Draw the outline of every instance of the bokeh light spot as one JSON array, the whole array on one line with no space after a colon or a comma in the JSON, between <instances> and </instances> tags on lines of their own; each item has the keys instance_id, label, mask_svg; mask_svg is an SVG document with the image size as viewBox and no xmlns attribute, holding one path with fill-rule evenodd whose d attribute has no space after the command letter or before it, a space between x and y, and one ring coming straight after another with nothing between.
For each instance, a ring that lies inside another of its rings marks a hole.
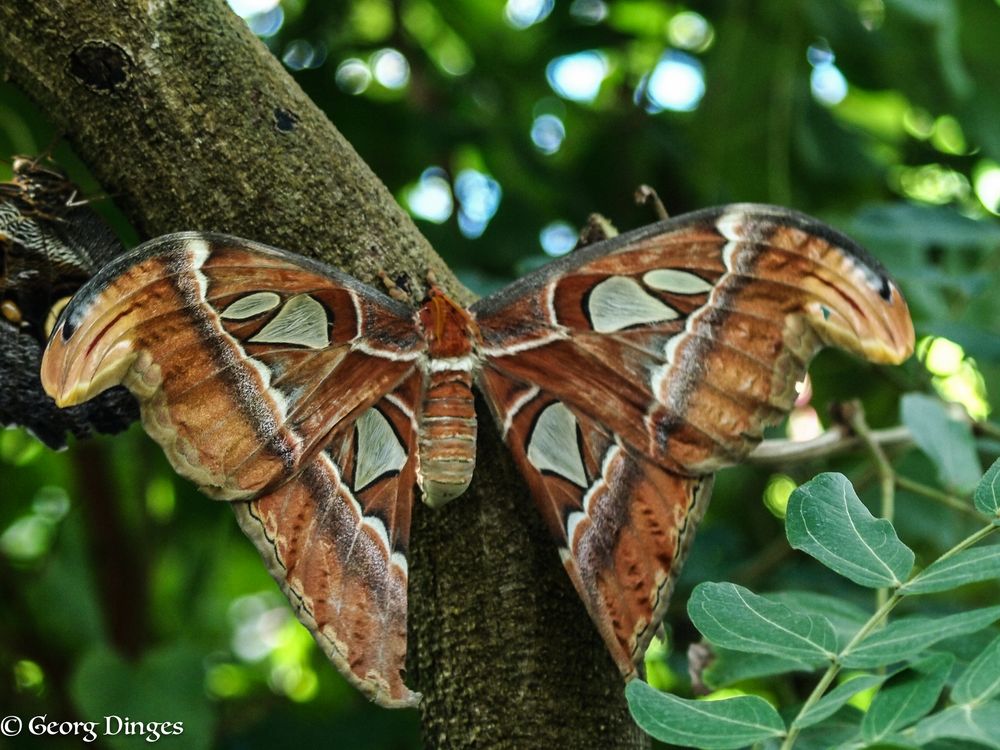
<instances>
[{"instance_id":1,"label":"bokeh light spot","mask_svg":"<svg viewBox=\"0 0 1000 750\"><path fill-rule=\"evenodd\" d=\"M43 486L37 492L31 504L31 509L34 514L52 523L56 523L62 520L70 510L70 499L65 489L57 486Z\"/></svg>"},{"instance_id":2,"label":"bokeh light spot","mask_svg":"<svg viewBox=\"0 0 1000 750\"><path fill-rule=\"evenodd\" d=\"M823 63L814 66L810 76L810 86L814 98L821 103L828 106L833 106L840 103L848 94L848 85L846 79L838 68L832 63Z\"/></svg>"},{"instance_id":3,"label":"bokeh light spot","mask_svg":"<svg viewBox=\"0 0 1000 750\"><path fill-rule=\"evenodd\" d=\"M372 73L367 63L357 58L348 58L340 63L335 74L335 80L339 88L348 94L357 95L363 93L368 87L372 80Z\"/></svg>"},{"instance_id":4,"label":"bokeh light spot","mask_svg":"<svg viewBox=\"0 0 1000 750\"><path fill-rule=\"evenodd\" d=\"M246 667L229 663L212 665L206 672L206 688L210 695L221 698L228 699L239 697L248 693L251 686L251 681Z\"/></svg>"},{"instance_id":5,"label":"bokeh light spot","mask_svg":"<svg viewBox=\"0 0 1000 750\"><path fill-rule=\"evenodd\" d=\"M955 117L948 115L944 115L936 119L931 137L931 143L936 149L944 153L954 155L961 155L966 153L967 145L961 126Z\"/></svg>"},{"instance_id":6,"label":"bokeh light spot","mask_svg":"<svg viewBox=\"0 0 1000 750\"><path fill-rule=\"evenodd\" d=\"M933 133L935 120L926 110L921 108L909 107L904 114L903 119L903 124L904 128L911 136L920 140L927 140Z\"/></svg>"},{"instance_id":7,"label":"bokeh light spot","mask_svg":"<svg viewBox=\"0 0 1000 750\"><path fill-rule=\"evenodd\" d=\"M279 0L228 0L229 7L238 15L242 18L247 18L251 16L269 12L280 5Z\"/></svg>"},{"instance_id":8,"label":"bokeh light spot","mask_svg":"<svg viewBox=\"0 0 1000 750\"><path fill-rule=\"evenodd\" d=\"M453 211L453 199L450 185L444 170L438 167L430 167L422 173L417 183L409 188L405 194L405 199L410 211L414 216L435 223L443 223L450 217Z\"/></svg>"},{"instance_id":9,"label":"bokeh light spot","mask_svg":"<svg viewBox=\"0 0 1000 750\"><path fill-rule=\"evenodd\" d=\"M862 26L868 31L873 31L881 27L884 21L885 15L885 6L883 0L860 0L857 5L857 13Z\"/></svg>"},{"instance_id":10,"label":"bokeh light spot","mask_svg":"<svg viewBox=\"0 0 1000 750\"><path fill-rule=\"evenodd\" d=\"M900 166L891 171L890 175L898 185L899 191L909 198L927 203L940 205L964 198L970 192L970 185L964 175L942 164L928 164L919 166L908 167Z\"/></svg>"},{"instance_id":11,"label":"bokeh light spot","mask_svg":"<svg viewBox=\"0 0 1000 750\"><path fill-rule=\"evenodd\" d=\"M670 51L662 56L645 82L646 110L652 113L667 110L689 112L697 108L705 93L705 83L703 67L697 59L685 53Z\"/></svg>"},{"instance_id":12,"label":"bokeh light spot","mask_svg":"<svg viewBox=\"0 0 1000 750\"><path fill-rule=\"evenodd\" d=\"M535 118L530 131L532 142L541 152L547 155L555 153L559 150L566 136L565 126L560 118L551 114L544 114Z\"/></svg>"},{"instance_id":13,"label":"bokeh light spot","mask_svg":"<svg viewBox=\"0 0 1000 750\"><path fill-rule=\"evenodd\" d=\"M260 38L269 38L278 33L284 23L285 17L283 9L277 2L248 0L238 3L242 9L237 11L232 2L230 5L245 21L252 32ZM253 8L262 8L262 10L253 10Z\"/></svg>"},{"instance_id":14,"label":"bokeh light spot","mask_svg":"<svg viewBox=\"0 0 1000 750\"><path fill-rule=\"evenodd\" d=\"M171 477L164 475L152 477L147 485L145 494L146 508L151 518L160 523L166 523L173 517L176 504L175 488Z\"/></svg>"},{"instance_id":15,"label":"bokeh light spot","mask_svg":"<svg viewBox=\"0 0 1000 750\"><path fill-rule=\"evenodd\" d=\"M291 70L300 70L317 68L321 66L326 58L326 50L324 44L314 45L305 40L295 39L286 46L282 59L283 63Z\"/></svg>"},{"instance_id":16,"label":"bokeh light spot","mask_svg":"<svg viewBox=\"0 0 1000 750\"><path fill-rule=\"evenodd\" d=\"M714 39L714 31L708 21L698 13L691 11L685 11L676 14L671 19L667 28L668 39L675 47L696 52L703 52L710 47Z\"/></svg>"},{"instance_id":17,"label":"bokeh light spot","mask_svg":"<svg viewBox=\"0 0 1000 750\"><path fill-rule=\"evenodd\" d=\"M942 337L924 337L917 344L917 355L932 376L931 382L935 389L943 399L961 404L973 419L982 420L990 414L990 408L985 381L974 360L966 356L964 349L957 343Z\"/></svg>"},{"instance_id":18,"label":"bokeh light spot","mask_svg":"<svg viewBox=\"0 0 1000 750\"><path fill-rule=\"evenodd\" d=\"M811 66L829 65L834 63L835 57L833 52L825 41L821 41L808 47L806 54L807 60Z\"/></svg>"},{"instance_id":19,"label":"bokeh light spot","mask_svg":"<svg viewBox=\"0 0 1000 750\"><path fill-rule=\"evenodd\" d=\"M14 521L0 536L0 552L13 561L22 563L33 561L41 557L49 548L54 531L52 523L40 516L31 513Z\"/></svg>"},{"instance_id":20,"label":"bokeh light spot","mask_svg":"<svg viewBox=\"0 0 1000 750\"><path fill-rule=\"evenodd\" d=\"M392 48L386 48L373 53L371 60L371 67L375 80L387 89L397 90L406 86L409 80L410 72L409 63L402 53Z\"/></svg>"},{"instance_id":21,"label":"bokeh light spot","mask_svg":"<svg viewBox=\"0 0 1000 750\"><path fill-rule=\"evenodd\" d=\"M570 7L570 14L577 21L582 24L591 25L595 25L600 23L606 19L608 15L608 5L602 0L574 0Z\"/></svg>"},{"instance_id":22,"label":"bokeh light spot","mask_svg":"<svg viewBox=\"0 0 1000 750\"><path fill-rule=\"evenodd\" d=\"M552 11L554 7L554 0L507 0L504 11L504 18L510 25L517 29L525 29L544 20Z\"/></svg>"},{"instance_id":23,"label":"bokeh light spot","mask_svg":"<svg viewBox=\"0 0 1000 750\"><path fill-rule=\"evenodd\" d=\"M229 609L229 618L234 625L231 640L231 647L234 654L244 662L255 662L264 659L279 645L282 628L291 615L287 607L280 604L276 597L266 594L256 594L241 597L233 601Z\"/></svg>"},{"instance_id":24,"label":"bokeh light spot","mask_svg":"<svg viewBox=\"0 0 1000 750\"><path fill-rule=\"evenodd\" d=\"M454 183L454 193L460 207L458 217L459 228L463 235L469 238L480 237L498 210L502 195L500 184L489 176L475 169L463 169L457 176Z\"/></svg>"},{"instance_id":25,"label":"bokeh light spot","mask_svg":"<svg viewBox=\"0 0 1000 750\"><path fill-rule=\"evenodd\" d=\"M792 493L797 487L796 482L789 476L782 474L775 474L770 477L764 491L763 500L765 506L776 518L785 519L788 502Z\"/></svg>"},{"instance_id":26,"label":"bokeh light spot","mask_svg":"<svg viewBox=\"0 0 1000 750\"><path fill-rule=\"evenodd\" d=\"M30 692L35 694L39 694L43 693L45 677L44 672L39 664L31 660L25 659L21 659L15 663L13 668L15 685L18 692Z\"/></svg>"},{"instance_id":27,"label":"bokeh light spot","mask_svg":"<svg viewBox=\"0 0 1000 750\"><path fill-rule=\"evenodd\" d=\"M361 39L369 43L378 43L386 39L393 33L396 23L394 7L390 0L355 0L351 5L349 23L354 34Z\"/></svg>"},{"instance_id":28,"label":"bokeh light spot","mask_svg":"<svg viewBox=\"0 0 1000 750\"><path fill-rule=\"evenodd\" d=\"M983 160L977 164L973 172L974 188L977 196L984 207L994 214L1000 214L1000 165L991 160Z\"/></svg>"},{"instance_id":29,"label":"bokeh light spot","mask_svg":"<svg viewBox=\"0 0 1000 750\"><path fill-rule=\"evenodd\" d=\"M549 256L556 257L567 254L575 247L578 238L576 232L571 225L562 221L556 221L545 226L541 231L539 237L543 251Z\"/></svg>"},{"instance_id":30,"label":"bokeh light spot","mask_svg":"<svg viewBox=\"0 0 1000 750\"><path fill-rule=\"evenodd\" d=\"M810 76L810 87L814 98L819 102L827 106L834 106L844 100L848 93L848 83L842 73L835 65L835 54L825 40L821 40L807 48L806 57L812 68Z\"/></svg>"},{"instance_id":31,"label":"bokeh light spot","mask_svg":"<svg viewBox=\"0 0 1000 750\"><path fill-rule=\"evenodd\" d=\"M550 86L561 97L577 102L588 103L593 101L599 92L601 85L609 70L607 59L601 52L590 50L556 58L550 61L546 69L546 76Z\"/></svg>"}]
</instances>

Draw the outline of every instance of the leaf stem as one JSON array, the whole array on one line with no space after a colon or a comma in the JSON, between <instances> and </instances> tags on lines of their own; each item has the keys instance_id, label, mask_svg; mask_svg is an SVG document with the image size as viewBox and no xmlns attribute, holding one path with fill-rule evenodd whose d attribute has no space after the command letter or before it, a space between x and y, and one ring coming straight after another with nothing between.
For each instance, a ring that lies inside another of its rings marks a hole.
<instances>
[{"instance_id":1,"label":"leaf stem","mask_svg":"<svg viewBox=\"0 0 1000 750\"><path fill-rule=\"evenodd\" d=\"M981 514L971 505L960 498L901 475L896 475L896 486L901 489L932 499L954 510L981 518Z\"/></svg>"},{"instance_id":2,"label":"leaf stem","mask_svg":"<svg viewBox=\"0 0 1000 750\"><path fill-rule=\"evenodd\" d=\"M842 406L842 413L851 429L860 439L872 457L878 474L881 494L881 517L892 523L894 519L896 473L881 446L866 421L863 407L859 401L853 401ZM879 588L875 596L879 609L883 607L889 599L887 588Z\"/></svg>"}]
</instances>

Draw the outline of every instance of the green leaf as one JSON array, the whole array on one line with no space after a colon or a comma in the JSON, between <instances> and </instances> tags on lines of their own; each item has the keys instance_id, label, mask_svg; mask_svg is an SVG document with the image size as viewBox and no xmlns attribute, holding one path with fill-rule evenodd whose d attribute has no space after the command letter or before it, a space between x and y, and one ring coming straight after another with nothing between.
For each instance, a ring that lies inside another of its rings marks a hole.
<instances>
[{"instance_id":1,"label":"green leaf","mask_svg":"<svg viewBox=\"0 0 1000 750\"><path fill-rule=\"evenodd\" d=\"M1000 519L1000 458L988 470L976 488L974 499L976 508L982 512L996 519Z\"/></svg>"},{"instance_id":2,"label":"green leaf","mask_svg":"<svg viewBox=\"0 0 1000 750\"><path fill-rule=\"evenodd\" d=\"M966 584L1000 577L1000 544L991 546L964 550L943 560L933 563L900 589L900 594L923 594L948 590Z\"/></svg>"},{"instance_id":3,"label":"green leaf","mask_svg":"<svg viewBox=\"0 0 1000 750\"><path fill-rule=\"evenodd\" d=\"M769 598L802 614L822 616L830 622L837 636L839 647L845 646L870 617L870 613L847 600L828 595L806 591L783 591L769 594Z\"/></svg>"},{"instance_id":4,"label":"green leaf","mask_svg":"<svg viewBox=\"0 0 1000 750\"><path fill-rule=\"evenodd\" d=\"M852 223L851 231L859 236L859 240L877 247L886 244L910 244L922 248L934 246L952 249L975 247L986 249L994 247L1000 240L1000 229L994 223L968 218L951 208L905 203L868 206L860 211Z\"/></svg>"},{"instance_id":5,"label":"green leaf","mask_svg":"<svg viewBox=\"0 0 1000 750\"><path fill-rule=\"evenodd\" d=\"M641 729L659 741L682 746L693 746L707 750L723 750L739 748L767 739L781 736L786 730L781 718L771 705L758 696L742 696L714 701L686 700L667 693L661 693L640 680L633 680L626 687L626 695L632 716Z\"/></svg>"},{"instance_id":6,"label":"green leaf","mask_svg":"<svg viewBox=\"0 0 1000 750\"><path fill-rule=\"evenodd\" d=\"M940 738L949 738L973 742L987 747L1000 749L1000 702L993 701L987 703L972 705L967 704L951 706L922 720L911 731L913 738L919 743L924 744Z\"/></svg>"},{"instance_id":7,"label":"green leaf","mask_svg":"<svg viewBox=\"0 0 1000 750\"><path fill-rule=\"evenodd\" d=\"M983 702L1000 693L1000 636L998 636L971 662L959 678L951 692L951 697L954 702L959 703Z\"/></svg>"},{"instance_id":8,"label":"green leaf","mask_svg":"<svg viewBox=\"0 0 1000 750\"><path fill-rule=\"evenodd\" d=\"M860 742L860 724L863 714L857 709L850 705L845 705L832 716L817 724L805 728L799 735L794 744L795 750L830 750L834 748L841 750L858 747ZM767 750L775 750L772 746Z\"/></svg>"},{"instance_id":9,"label":"green leaf","mask_svg":"<svg viewBox=\"0 0 1000 750\"><path fill-rule=\"evenodd\" d=\"M197 750L210 747L213 737L213 714L204 691L204 670L201 653L180 644L151 651L138 663L130 663L106 647L97 647L84 655L70 681L70 694L81 717L118 717L135 721L179 722L183 724L183 740L173 743ZM140 741L136 734L128 735L123 731L104 735L103 741L113 748L133 748L150 743Z\"/></svg>"},{"instance_id":10,"label":"green leaf","mask_svg":"<svg viewBox=\"0 0 1000 750\"><path fill-rule=\"evenodd\" d=\"M796 719L793 723L793 727L805 728L824 720L835 713L855 695L863 691L881 685L888 677L880 675L860 675L842 683L824 696Z\"/></svg>"},{"instance_id":11,"label":"green leaf","mask_svg":"<svg viewBox=\"0 0 1000 750\"><path fill-rule=\"evenodd\" d=\"M715 657L710 666L705 669L702 675L706 685L714 689L726 687L745 680L787 673L792 671L811 672L815 669L812 665L800 661L768 654L750 653L716 646L714 648Z\"/></svg>"},{"instance_id":12,"label":"green leaf","mask_svg":"<svg viewBox=\"0 0 1000 750\"><path fill-rule=\"evenodd\" d=\"M937 468L940 481L945 485L961 492L970 492L977 486L982 472L970 426L965 422L955 420L951 418L944 403L938 399L921 393L910 393L903 396L901 403L902 421L909 429L917 446L932 460Z\"/></svg>"},{"instance_id":13,"label":"green leaf","mask_svg":"<svg viewBox=\"0 0 1000 750\"><path fill-rule=\"evenodd\" d=\"M954 660L950 654L934 654L913 665L908 669L892 678L875 696L862 722L862 735L869 743L881 740L917 721L933 709L940 695Z\"/></svg>"},{"instance_id":14,"label":"green leaf","mask_svg":"<svg viewBox=\"0 0 1000 750\"><path fill-rule=\"evenodd\" d=\"M1000 619L1000 605L937 618L911 617L898 620L868 636L850 652L843 655L842 665L849 668L865 668L881 666L913 657L940 640L977 631Z\"/></svg>"},{"instance_id":15,"label":"green leaf","mask_svg":"<svg viewBox=\"0 0 1000 750\"><path fill-rule=\"evenodd\" d=\"M914 553L899 540L892 526L887 520L875 519L857 496L850 482L842 474L824 473L797 488L790 497L786 517L786 533L792 546L809 554L833 570L860 585L876 588L898 586L908 575L914 560Z\"/></svg>"},{"instance_id":16,"label":"green leaf","mask_svg":"<svg viewBox=\"0 0 1000 750\"><path fill-rule=\"evenodd\" d=\"M696 627L714 644L722 647L794 659L816 666L831 661L837 650L837 640L832 625L824 617L802 615L767 597L757 595L745 588L731 583L702 583L695 588L688 602L688 613Z\"/></svg>"}]
</instances>

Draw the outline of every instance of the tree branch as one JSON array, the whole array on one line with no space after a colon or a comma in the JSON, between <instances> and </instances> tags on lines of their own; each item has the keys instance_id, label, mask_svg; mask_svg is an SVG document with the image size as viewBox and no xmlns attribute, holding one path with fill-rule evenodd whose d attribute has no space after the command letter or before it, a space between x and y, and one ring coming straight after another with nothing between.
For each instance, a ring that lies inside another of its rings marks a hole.
<instances>
[{"instance_id":1,"label":"tree branch","mask_svg":"<svg viewBox=\"0 0 1000 750\"><path fill-rule=\"evenodd\" d=\"M264 47L220 0L97 0L70 4L55 0L16 0L0 5L0 59L8 75L46 111L144 237L185 229L227 231L322 259L371 283L383 269L421 279L430 266L444 287L466 303L470 299L364 162ZM467 495L437 514L418 507L414 520L411 573L410 666L413 685L424 693L424 736L429 747L642 747L647 742L628 717L619 675L571 586L502 444L483 410L476 481Z\"/></svg>"},{"instance_id":2,"label":"tree branch","mask_svg":"<svg viewBox=\"0 0 1000 750\"><path fill-rule=\"evenodd\" d=\"M803 441L780 439L764 440L747 458L748 463L765 466L775 466L822 458L856 449L864 445L863 441L845 425L835 425L815 438ZM911 445L913 441L910 431L903 425L879 430L872 430L870 434L873 441L884 448L893 448Z\"/></svg>"}]
</instances>

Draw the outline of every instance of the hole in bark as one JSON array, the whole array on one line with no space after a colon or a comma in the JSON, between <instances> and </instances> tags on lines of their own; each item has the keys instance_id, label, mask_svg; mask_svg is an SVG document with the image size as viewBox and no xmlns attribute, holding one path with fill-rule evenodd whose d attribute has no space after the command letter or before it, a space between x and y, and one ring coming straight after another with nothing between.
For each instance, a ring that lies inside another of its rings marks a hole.
<instances>
[{"instance_id":1,"label":"hole in bark","mask_svg":"<svg viewBox=\"0 0 1000 750\"><path fill-rule=\"evenodd\" d=\"M276 129L281 132L289 132L293 131L300 120L299 116L292 112L279 107L274 110L274 121Z\"/></svg>"},{"instance_id":2,"label":"hole in bark","mask_svg":"<svg viewBox=\"0 0 1000 750\"><path fill-rule=\"evenodd\" d=\"M127 85L133 65L132 59L124 49L116 44L104 41L88 41L76 48L70 55L69 73L89 88L100 93L108 93Z\"/></svg>"}]
</instances>

